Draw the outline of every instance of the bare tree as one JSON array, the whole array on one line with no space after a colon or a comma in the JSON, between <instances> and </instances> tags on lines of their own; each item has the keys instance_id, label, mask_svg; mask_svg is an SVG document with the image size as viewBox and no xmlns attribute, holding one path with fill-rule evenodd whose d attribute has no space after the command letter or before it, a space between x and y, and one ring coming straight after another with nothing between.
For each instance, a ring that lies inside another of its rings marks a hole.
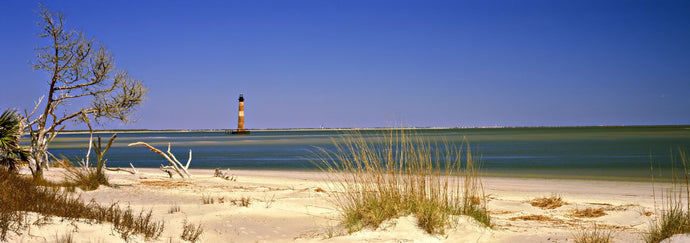
<instances>
[{"instance_id":1,"label":"bare tree","mask_svg":"<svg viewBox=\"0 0 690 243\"><path fill-rule=\"evenodd\" d=\"M46 72L50 78L47 82L49 86L46 103L41 108L42 97L31 112L24 112L27 120L27 129L31 136L31 161L29 166L34 177L41 178L48 161L48 145L65 126L68 121L81 122L80 116L91 116L97 123L103 119L118 120L124 123L131 122L130 116L135 109L144 101L147 90L140 81L129 76L125 70L116 70L112 54L101 44L85 37L84 33L65 26L62 13L52 11L41 5L38 12L39 20L38 25L41 29L37 36L45 40L46 45L37 49L37 59L32 65L34 69Z\"/></svg>"}]
</instances>

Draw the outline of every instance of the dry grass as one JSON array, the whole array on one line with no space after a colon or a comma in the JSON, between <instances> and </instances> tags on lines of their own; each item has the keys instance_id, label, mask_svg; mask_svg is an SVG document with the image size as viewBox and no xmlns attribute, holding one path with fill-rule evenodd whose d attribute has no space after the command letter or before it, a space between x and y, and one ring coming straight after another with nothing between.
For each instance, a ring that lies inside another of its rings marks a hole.
<instances>
[{"instance_id":1,"label":"dry grass","mask_svg":"<svg viewBox=\"0 0 690 243\"><path fill-rule=\"evenodd\" d=\"M101 185L109 186L108 177L103 173L98 171L97 168L81 166L75 164L68 159L64 158L61 165L65 170L63 174L65 179L64 186L75 186L80 188L85 191L96 190Z\"/></svg>"},{"instance_id":2,"label":"dry grass","mask_svg":"<svg viewBox=\"0 0 690 243\"><path fill-rule=\"evenodd\" d=\"M603 216L607 215L603 208L588 208L590 207L583 209L575 209L570 215L575 217L586 218L594 218Z\"/></svg>"},{"instance_id":3,"label":"dry grass","mask_svg":"<svg viewBox=\"0 0 690 243\"><path fill-rule=\"evenodd\" d=\"M68 220L75 220L82 219L97 223L108 222L113 223L113 230L119 233L123 239L128 239L132 235L142 235L148 240L158 238L164 229L164 223L155 221L151 218L151 212L146 213L142 212L136 217L130 208L122 209L117 204L113 204L108 207L92 202L85 204L80 197L76 197L71 193L44 181L35 181L0 169L0 234L0 240L5 240L7 231L13 231L17 232L27 226L25 219L27 212L36 212L46 216L56 216Z\"/></svg>"},{"instance_id":4,"label":"dry grass","mask_svg":"<svg viewBox=\"0 0 690 243\"><path fill-rule=\"evenodd\" d=\"M243 197L239 199L234 199L230 201L232 203L237 206L245 207L249 207L251 204L251 198L249 197Z\"/></svg>"},{"instance_id":5,"label":"dry grass","mask_svg":"<svg viewBox=\"0 0 690 243\"><path fill-rule=\"evenodd\" d=\"M541 215L527 215L525 216L513 217L508 220L513 221L520 220L527 221L563 221L561 220L552 218L547 216Z\"/></svg>"},{"instance_id":6,"label":"dry grass","mask_svg":"<svg viewBox=\"0 0 690 243\"><path fill-rule=\"evenodd\" d=\"M610 243L613 237L613 232L598 225L595 223L592 229L587 229L581 225L577 232L573 237L573 241L576 243Z\"/></svg>"},{"instance_id":7,"label":"dry grass","mask_svg":"<svg viewBox=\"0 0 690 243\"><path fill-rule=\"evenodd\" d=\"M127 210L122 210L114 204L103 212L106 213L105 217L110 219L107 221L112 223L115 230L120 233L121 238L128 240L133 235L143 235L147 239L158 239L164 230L164 222L155 222L152 218L152 211L150 210L146 213L142 210L136 217L128 206Z\"/></svg>"},{"instance_id":8,"label":"dry grass","mask_svg":"<svg viewBox=\"0 0 690 243\"><path fill-rule=\"evenodd\" d=\"M170 187L177 187L188 186L192 183L184 181L166 180L143 180L139 182L141 183L140 184L149 186Z\"/></svg>"},{"instance_id":9,"label":"dry grass","mask_svg":"<svg viewBox=\"0 0 690 243\"><path fill-rule=\"evenodd\" d=\"M237 179L235 175L231 174L229 169L228 169L224 172L221 171L220 168L216 168L214 172L214 177L217 177L226 180L232 181L236 181Z\"/></svg>"},{"instance_id":10,"label":"dry grass","mask_svg":"<svg viewBox=\"0 0 690 243\"><path fill-rule=\"evenodd\" d=\"M69 233L63 236L57 236L56 234L55 241L53 242L60 243L71 243L75 242L72 233Z\"/></svg>"},{"instance_id":11,"label":"dry grass","mask_svg":"<svg viewBox=\"0 0 690 243\"><path fill-rule=\"evenodd\" d=\"M170 207L168 211L169 214L174 214L172 213L180 212L180 206L178 205L174 205Z\"/></svg>"},{"instance_id":12,"label":"dry grass","mask_svg":"<svg viewBox=\"0 0 690 243\"><path fill-rule=\"evenodd\" d=\"M676 234L683 234L690 233L690 181L688 177L688 154L684 151L680 149L679 153L682 166L683 177L679 178L675 176L675 158L672 159L672 168L674 168L672 176L672 188L662 193L662 208L661 212L656 219L652 222L649 230L645 236L645 241L653 243L660 242Z\"/></svg>"},{"instance_id":13,"label":"dry grass","mask_svg":"<svg viewBox=\"0 0 690 243\"><path fill-rule=\"evenodd\" d=\"M562 206L567 204L562 199L560 195L555 194L548 197L544 197L536 198L530 201L530 204L535 207L538 207L544 209L554 209Z\"/></svg>"},{"instance_id":14,"label":"dry grass","mask_svg":"<svg viewBox=\"0 0 690 243\"><path fill-rule=\"evenodd\" d=\"M204 231L201 224L200 224L196 226L192 223L190 223L185 219L183 226L183 230L180 236L180 238L186 241L195 242L197 242Z\"/></svg>"},{"instance_id":15,"label":"dry grass","mask_svg":"<svg viewBox=\"0 0 690 243\"><path fill-rule=\"evenodd\" d=\"M330 194L341 213L349 232L357 231L365 227L377 228L383 221L411 214L415 215L421 228L430 233L444 233L446 228L450 223L450 215L468 215L490 227L491 221L486 209L486 200L477 167L468 148L465 155L461 149L445 141L439 142L425 140L423 136L406 134L404 130L391 130L391 132L366 136L358 133L345 135L333 140L335 149L329 150L319 147L320 168L331 177Z\"/></svg>"},{"instance_id":16,"label":"dry grass","mask_svg":"<svg viewBox=\"0 0 690 243\"><path fill-rule=\"evenodd\" d=\"M208 195L202 195L202 203L205 204L213 204L215 203L215 199L212 196Z\"/></svg>"}]
</instances>

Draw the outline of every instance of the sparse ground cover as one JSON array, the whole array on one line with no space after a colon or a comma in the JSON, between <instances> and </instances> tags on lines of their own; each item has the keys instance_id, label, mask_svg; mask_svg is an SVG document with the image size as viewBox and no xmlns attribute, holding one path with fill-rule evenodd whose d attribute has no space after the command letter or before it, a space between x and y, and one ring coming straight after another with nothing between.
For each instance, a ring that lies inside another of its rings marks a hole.
<instances>
[{"instance_id":1,"label":"sparse ground cover","mask_svg":"<svg viewBox=\"0 0 690 243\"><path fill-rule=\"evenodd\" d=\"M572 241L579 230L592 231L594 223L601 229L612 231L612 242L641 242L652 221L656 217L651 183L619 183L613 182L494 178L483 178L493 228L488 228L469 216L452 217L453 224L441 235L431 235L417 225L416 217L404 216L384 221L378 229L366 228L350 235L341 223L339 210L331 203L331 194L337 192L326 185L328 175L318 172L254 171L232 170L238 181L229 181L213 176L214 170L193 170L194 177L190 179L171 179L157 169L142 168L137 176L119 172L107 172L111 186L102 186L92 191L75 190L82 196L82 202L94 201L102 205L110 205L115 202L124 208L131 207L133 217L143 210L146 215L151 208L151 218L166 224L159 238L149 242L185 242L181 237L186 220L196 228L201 225L203 232L196 242L220 242L224 241L245 242L345 242L375 240L394 241L488 242ZM90 223L53 216L45 220L33 213L28 213L29 226L19 230L19 235L10 230L7 236L9 241L40 242L71 236L74 242L121 242L122 238L110 223ZM552 210L533 207L528 200L550 194L557 191L568 204ZM575 209L603 208L607 215L593 218L581 218L570 215ZM54 168L46 172L46 178L60 181L62 177L61 169ZM215 204L203 204L202 194L214 198ZM234 204L232 200L240 202L247 197L251 203L246 207ZM132 241L145 241L143 235L133 235ZM535 219L547 217L554 220L526 220L532 215L537 215ZM656 183L657 188L664 188L669 184ZM160 181L148 184L144 181ZM221 204L218 198L224 198Z\"/></svg>"}]
</instances>

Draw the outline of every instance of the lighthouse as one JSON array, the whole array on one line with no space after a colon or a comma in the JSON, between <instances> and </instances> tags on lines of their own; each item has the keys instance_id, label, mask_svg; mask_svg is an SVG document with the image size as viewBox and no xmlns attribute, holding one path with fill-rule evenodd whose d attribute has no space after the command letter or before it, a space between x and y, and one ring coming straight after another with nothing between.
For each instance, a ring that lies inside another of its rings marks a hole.
<instances>
[{"instance_id":1,"label":"lighthouse","mask_svg":"<svg viewBox=\"0 0 690 243\"><path fill-rule=\"evenodd\" d=\"M237 130L233 131L232 130L232 134L236 134L241 135L250 133L250 131L246 130L245 131L244 120L244 99L243 94L240 94L239 99L239 105L238 122L238 126Z\"/></svg>"}]
</instances>

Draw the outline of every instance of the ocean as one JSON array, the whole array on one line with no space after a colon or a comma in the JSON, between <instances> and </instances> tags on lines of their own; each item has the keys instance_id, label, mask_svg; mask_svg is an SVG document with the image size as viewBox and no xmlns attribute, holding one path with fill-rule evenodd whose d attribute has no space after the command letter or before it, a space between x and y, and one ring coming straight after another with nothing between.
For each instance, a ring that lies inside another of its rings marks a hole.
<instances>
[{"instance_id":1,"label":"ocean","mask_svg":"<svg viewBox=\"0 0 690 243\"><path fill-rule=\"evenodd\" d=\"M624 180L642 181L651 179L652 172L660 180L671 178L672 164L680 165L679 151L690 149L690 125L684 126L567 127L523 128L414 129L408 132L432 141L443 141L460 146L469 141L472 154L482 164L482 173L489 176ZM223 132L120 132L106 157L108 167L129 167L130 162L136 167L157 167L168 162L163 157L142 146L128 147L127 144L140 141L148 143L163 151L167 150L167 144L171 143L171 150L182 163L186 162L191 148L193 156L190 168L205 168L271 170L317 170L318 157L314 153L318 148L333 149L333 139L352 132L331 130L301 130L269 131L254 131L249 135L227 135ZM85 156L88 145L88 134L66 134L61 134L50 144L49 151L57 156L61 155L74 159ZM385 130L360 130L363 137L379 136ZM105 144L112 133L98 133Z\"/></svg>"}]
</instances>

